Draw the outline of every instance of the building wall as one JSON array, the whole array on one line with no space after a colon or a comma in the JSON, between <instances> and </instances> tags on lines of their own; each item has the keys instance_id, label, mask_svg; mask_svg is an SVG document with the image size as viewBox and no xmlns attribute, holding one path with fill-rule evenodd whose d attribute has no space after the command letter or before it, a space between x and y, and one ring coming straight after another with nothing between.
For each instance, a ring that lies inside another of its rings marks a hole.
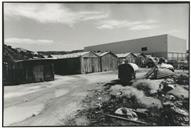
<instances>
[{"instance_id":1,"label":"building wall","mask_svg":"<svg viewBox=\"0 0 191 128\"><path fill-rule=\"evenodd\" d=\"M59 59L55 60L55 66L54 64L55 74L63 75L76 74L80 74L81 72L81 57L76 57L78 58L71 58Z\"/></svg>"},{"instance_id":2,"label":"building wall","mask_svg":"<svg viewBox=\"0 0 191 128\"><path fill-rule=\"evenodd\" d=\"M172 36L168 36L168 48L167 46L168 52L168 60L175 60L179 61L187 59L186 58L186 52L187 48L186 44L186 40L182 39Z\"/></svg>"},{"instance_id":3,"label":"building wall","mask_svg":"<svg viewBox=\"0 0 191 128\"><path fill-rule=\"evenodd\" d=\"M100 57L101 71L112 71L117 69L118 63L118 58L115 56L111 54L107 54L105 55L101 57Z\"/></svg>"},{"instance_id":4,"label":"building wall","mask_svg":"<svg viewBox=\"0 0 191 128\"><path fill-rule=\"evenodd\" d=\"M182 39L172 36L168 35L167 39L168 37L168 43L167 48L168 52L173 52L182 53L186 53L187 48L186 45L186 40Z\"/></svg>"},{"instance_id":5,"label":"building wall","mask_svg":"<svg viewBox=\"0 0 191 128\"><path fill-rule=\"evenodd\" d=\"M47 81L54 80L54 64L52 63L50 64L45 64L44 67L44 80Z\"/></svg>"},{"instance_id":6,"label":"building wall","mask_svg":"<svg viewBox=\"0 0 191 128\"><path fill-rule=\"evenodd\" d=\"M3 68L3 85L11 85L18 84L29 83L36 82L47 81L54 80L54 77L53 64L49 62L33 61L21 61L23 62L10 63L4 64ZM49 68L46 68L47 67Z\"/></svg>"},{"instance_id":7,"label":"building wall","mask_svg":"<svg viewBox=\"0 0 191 128\"><path fill-rule=\"evenodd\" d=\"M130 63L135 63L136 61L136 57L134 55L130 54L125 57L119 57L118 60L118 65L123 63L124 60L126 60Z\"/></svg>"},{"instance_id":8,"label":"building wall","mask_svg":"<svg viewBox=\"0 0 191 128\"><path fill-rule=\"evenodd\" d=\"M23 74L25 79L24 81L27 83L33 82L37 82L48 81L54 80L54 75L53 62L49 62L49 60L45 61L33 61L25 62L25 61L21 63L20 62L20 66L21 64L23 65L23 69L21 70L22 72L18 71L21 73L19 74Z\"/></svg>"},{"instance_id":9,"label":"building wall","mask_svg":"<svg viewBox=\"0 0 191 128\"><path fill-rule=\"evenodd\" d=\"M118 53L132 52L133 53L141 53L143 47L147 47L147 51L143 51L143 53L151 53L155 52L160 53L166 53L167 51L167 35L160 35L158 36L148 37L137 39L129 40L125 41L121 41L112 43L104 44L93 46L85 47L84 50L87 51L102 51L102 52L106 51L110 51L117 54Z\"/></svg>"},{"instance_id":10,"label":"building wall","mask_svg":"<svg viewBox=\"0 0 191 128\"><path fill-rule=\"evenodd\" d=\"M61 75L77 74L86 73L98 72L100 71L100 67L99 60L98 56L93 53L94 52L90 52L86 54L85 55L74 58L69 58L59 59L55 60L55 73Z\"/></svg>"},{"instance_id":11,"label":"building wall","mask_svg":"<svg viewBox=\"0 0 191 128\"><path fill-rule=\"evenodd\" d=\"M33 71L32 71L34 75L34 78L36 82L44 81L44 66L42 65L37 65L33 67Z\"/></svg>"},{"instance_id":12,"label":"building wall","mask_svg":"<svg viewBox=\"0 0 191 128\"><path fill-rule=\"evenodd\" d=\"M100 70L99 58L97 57L84 57L80 60L82 61L81 64L81 73L86 73L99 72Z\"/></svg>"},{"instance_id":13,"label":"building wall","mask_svg":"<svg viewBox=\"0 0 191 128\"><path fill-rule=\"evenodd\" d=\"M146 58L144 56L140 55L136 57L135 63L140 67L145 67Z\"/></svg>"},{"instance_id":14,"label":"building wall","mask_svg":"<svg viewBox=\"0 0 191 128\"><path fill-rule=\"evenodd\" d=\"M25 70L22 63L16 63L12 62L14 63L8 62L7 64L7 62L3 64L3 85L12 85L16 84L25 83L26 79Z\"/></svg>"},{"instance_id":15,"label":"building wall","mask_svg":"<svg viewBox=\"0 0 191 128\"><path fill-rule=\"evenodd\" d=\"M129 63L135 63L136 57L131 54L130 54L125 58L127 59Z\"/></svg>"},{"instance_id":16,"label":"building wall","mask_svg":"<svg viewBox=\"0 0 191 128\"><path fill-rule=\"evenodd\" d=\"M81 59L81 73L86 73L99 72L100 70L100 65L98 56L93 53L94 52L89 52L89 53L82 56Z\"/></svg>"}]
</instances>

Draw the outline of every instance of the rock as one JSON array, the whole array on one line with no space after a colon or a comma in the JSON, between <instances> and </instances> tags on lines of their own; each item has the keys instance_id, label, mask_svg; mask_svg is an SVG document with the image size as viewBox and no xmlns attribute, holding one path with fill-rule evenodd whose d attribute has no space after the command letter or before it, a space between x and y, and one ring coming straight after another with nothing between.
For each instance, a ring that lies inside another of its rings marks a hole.
<instances>
[{"instance_id":1,"label":"rock","mask_svg":"<svg viewBox=\"0 0 191 128\"><path fill-rule=\"evenodd\" d=\"M166 102L164 102L163 105L165 107L173 107L174 105L172 102L168 101Z\"/></svg>"},{"instance_id":2,"label":"rock","mask_svg":"<svg viewBox=\"0 0 191 128\"><path fill-rule=\"evenodd\" d=\"M189 75L185 74L180 74L182 75L178 75L176 78L176 82L179 84L184 85L189 85Z\"/></svg>"},{"instance_id":3,"label":"rock","mask_svg":"<svg viewBox=\"0 0 191 128\"><path fill-rule=\"evenodd\" d=\"M137 112L142 113L147 113L148 111L148 109L144 108L138 108L133 111Z\"/></svg>"},{"instance_id":4,"label":"rock","mask_svg":"<svg viewBox=\"0 0 191 128\"><path fill-rule=\"evenodd\" d=\"M148 109L142 108L138 108L134 110L135 113L136 111L136 113L139 117L143 117L143 118L147 117L149 113Z\"/></svg>"},{"instance_id":5,"label":"rock","mask_svg":"<svg viewBox=\"0 0 191 128\"><path fill-rule=\"evenodd\" d=\"M174 71L174 67L170 64L162 63L160 66L160 68L164 68L169 69L173 71Z\"/></svg>"},{"instance_id":6,"label":"rock","mask_svg":"<svg viewBox=\"0 0 191 128\"><path fill-rule=\"evenodd\" d=\"M160 90L165 93L166 93L171 90L174 89L175 89L175 85L167 83L169 82L165 80L166 81L162 81L159 86L159 90Z\"/></svg>"},{"instance_id":7,"label":"rock","mask_svg":"<svg viewBox=\"0 0 191 128\"><path fill-rule=\"evenodd\" d=\"M167 102L163 103L163 109L161 113L161 119L162 119L161 123L164 125L182 126L190 125L189 124L189 115L188 111L187 111L184 109L180 108L176 106L171 102Z\"/></svg>"},{"instance_id":8,"label":"rock","mask_svg":"<svg viewBox=\"0 0 191 128\"><path fill-rule=\"evenodd\" d=\"M37 114L32 114L32 117L35 117L36 115Z\"/></svg>"},{"instance_id":9,"label":"rock","mask_svg":"<svg viewBox=\"0 0 191 128\"><path fill-rule=\"evenodd\" d=\"M167 94L170 94L174 96L179 99L182 99L190 97L189 96L189 90L183 89L185 88L179 85L176 85L175 89L173 89L167 92Z\"/></svg>"},{"instance_id":10,"label":"rock","mask_svg":"<svg viewBox=\"0 0 191 128\"><path fill-rule=\"evenodd\" d=\"M26 98L25 97L24 102L28 102L28 99Z\"/></svg>"},{"instance_id":11,"label":"rock","mask_svg":"<svg viewBox=\"0 0 191 128\"><path fill-rule=\"evenodd\" d=\"M175 113L185 116L189 116L188 112L185 110L181 109L177 107L174 107L173 109Z\"/></svg>"},{"instance_id":12,"label":"rock","mask_svg":"<svg viewBox=\"0 0 191 128\"><path fill-rule=\"evenodd\" d=\"M133 110L134 109L123 107L122 108L118 108L115 112L115 114L125 116L127 116L125 117L131 120L138 120L138 116L137 115Z\"/></svg>"},{"instance_id":13,"label":"rock","mask_svg":"<svg viewBox=\"0 0 191 128\"><path fill-rule=\"evenodd\" d=\"M169 84L174 84L176 82L171 78L167 78L165 81Z\"/></svg>"},{"instance_id":14,"label":"rock","mask_svg":"<svg viewBox=\"0 0 191 128\"><path fill-rule=\"evenodd\" d=\"M164 97L167 97L165 98L171 101L175 101L176 99L176 97L170 94L168 94Z\"/></svg>"}]
</instances>

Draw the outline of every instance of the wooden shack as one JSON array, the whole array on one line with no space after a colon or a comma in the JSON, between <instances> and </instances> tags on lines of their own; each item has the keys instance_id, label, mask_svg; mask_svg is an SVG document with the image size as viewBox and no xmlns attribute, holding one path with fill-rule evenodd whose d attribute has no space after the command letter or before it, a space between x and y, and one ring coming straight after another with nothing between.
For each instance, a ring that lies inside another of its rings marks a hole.
<instances>
[{"instance_id":1,"label":"wooden shack","mask_svg":"<svg viewBox=\"0 0 191 128\"><path fill-rule=\"evenodd\" d=\"M117 70L118 64L118 59L116 55L114 53L110 52L97 52L99 53L95 53L99 56L100 61L100 65L101 71L112 71Z\"/></svg>"},{"instance_id":2,"label":"wooden shack","mask_svg":"<svg viewBox=\"0 0 191 128\"><path fill-rule=\"evenodd\" d=\"M54 80L54 76L53 61L49 59L37 58L39 59L34 59L26 54L22 54L15 49L10 46L4 45L3 46L3 85L10 85L26 83L38 82L45 81Z\"/></svg>"},{"instance_id":3,"label":"wooden shack","mask_svg":"<svg viewBox=\"0 0 191 128\"><path fill-rule=\"evenodd\" d=\"M136 57L133 53L129 52L130 53L126 53L116 54L118 58L118 64L122 64L124 61L128 61L128 63L135 63L136 59Z\"/></svg>"},{"instance_id":4,"label":"wooden shack","mask_svg":"<svg viewBox=\"0 0 191 128\"><path fill-rule=\"evenodd\" d=\"M81 52L68 54L60 55L51 55L56 59L55 62L55 74L64 75L74 74L78 74L89 73L98 72L100 71L100 67L99 60L98 56L94 53L90 51L88 52Z\"/></svg>"},{"instance_id":5,"label":"wooden shack","mask_svg":"<svg viewBox=\"0 0 191 128\"><path fill-rule=\"evenodd\" d=\"M34 59L30 60L21 60L13 62L3 62L3 84L6 85L16 84L29 83L37 82L48 81L54 80L54 74L53 61L45 59Z\"/></svg>"},{"instance_id":6,"label":"wooden shack","mask_svg":"<svg viewBox=\"0 0 191 128\"><path fill-rule=\"evenodd\" d=\"M136 57L135 63L140 67L146 67L146 58L147 58L145 54L141 53L133 53Z\"/></svg>"}]
</instances>

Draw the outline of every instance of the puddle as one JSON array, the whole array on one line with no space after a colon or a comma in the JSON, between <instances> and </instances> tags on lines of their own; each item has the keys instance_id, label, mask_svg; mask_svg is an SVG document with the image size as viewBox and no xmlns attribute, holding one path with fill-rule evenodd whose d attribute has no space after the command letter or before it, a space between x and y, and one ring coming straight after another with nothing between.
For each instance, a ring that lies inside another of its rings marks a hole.
<instances>
[{"instance_id":1,"label":"puddle","mask_svg":"<svg viewBox=\"0 0 191 128\"><path fill-rule=\"evenodd\" d=\"M11 124L22 121L29 117L32 117L33 114L37 115L41 112L44 107L44 105L42 104L37 104L39 105L27 106L19 106L15 107L17 106L6 108L4 110L4 124L5 126L9 126Z\"/></svg>"}]
</instances>

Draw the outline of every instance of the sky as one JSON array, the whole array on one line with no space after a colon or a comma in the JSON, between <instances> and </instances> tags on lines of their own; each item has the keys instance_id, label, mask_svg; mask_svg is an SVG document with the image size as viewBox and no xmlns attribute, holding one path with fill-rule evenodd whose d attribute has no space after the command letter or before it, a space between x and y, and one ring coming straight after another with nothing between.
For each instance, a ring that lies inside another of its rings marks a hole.
<instances>
[{"instance_id":1,"label":"sky","mask_svg":"<svg viewBox=\"0 0 191 128\"><path fill-rule=\"evenodd\" d=\"M82 49L86 46L108 43L118 41L133 39L163 34L170 34L186 40L188 43L189 17L189 5L185 3L167 4L135 3L137 4L129 3L4 3L4 43L16 48L17 47L23 48L34 51L66 51Z\"/></svg>"}]
</instances>

